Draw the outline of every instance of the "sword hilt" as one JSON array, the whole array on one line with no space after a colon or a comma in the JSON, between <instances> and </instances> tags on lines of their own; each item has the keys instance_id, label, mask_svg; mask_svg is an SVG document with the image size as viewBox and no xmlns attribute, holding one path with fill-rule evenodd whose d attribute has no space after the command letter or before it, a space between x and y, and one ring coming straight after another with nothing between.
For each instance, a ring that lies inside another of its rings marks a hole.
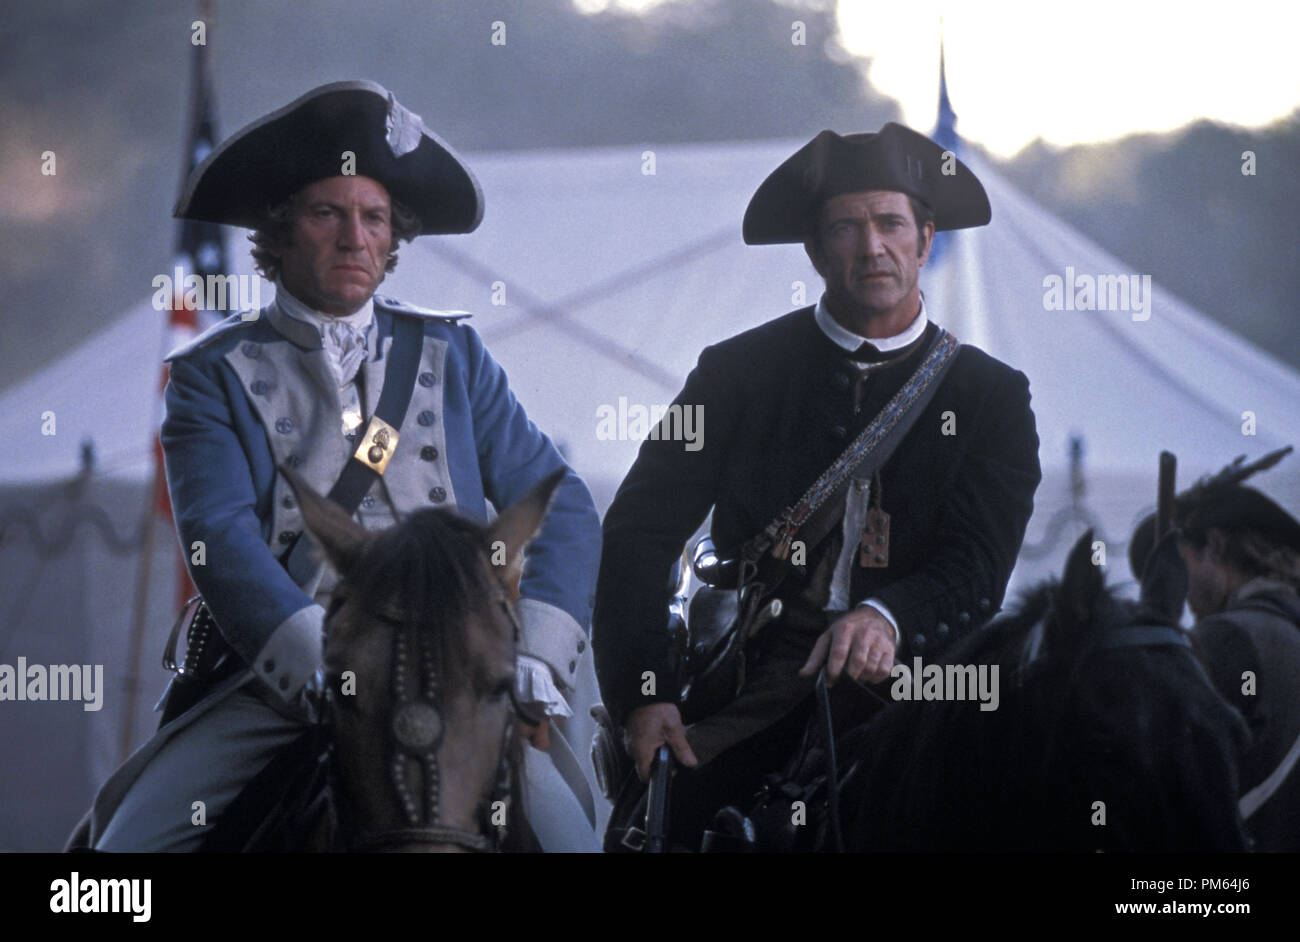
<instances>
[{"instance_id":1,"label":"sword hilt","mask_svg":"<svg viewBox=\"0 0 1300 942\"><path fill-rule=\"evenodd\" d=\"M666 853L668 844L668 802L672 761L671 753L667 745L662 745L657 750L651 764L647 797L645 853Z\"/></svg>"}]
</instances>

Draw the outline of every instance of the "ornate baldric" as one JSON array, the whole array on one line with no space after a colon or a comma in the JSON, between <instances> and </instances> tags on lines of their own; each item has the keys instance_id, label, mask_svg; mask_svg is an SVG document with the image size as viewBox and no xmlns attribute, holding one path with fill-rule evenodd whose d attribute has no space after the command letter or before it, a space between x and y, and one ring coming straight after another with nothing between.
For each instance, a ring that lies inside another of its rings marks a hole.
<instances>
[{"instance_id":1,"label":"ornate baldric","mask_svg":"<svg viewBox=\"0 0 1300 942\"><path fill-rule=\"evenodd\" d=\"M827 512L835 507L855 474L868 476L884 464L931 400L961 345L951 333L940 328L917 368L901 388L850 445L816 480L801 497L744 546L741 561L741 584L751 580L765 554L782 563L789 558L792 541L801 536L810 547L821 539L835 524L834 515Z\"/></svg>"}]
</instances>

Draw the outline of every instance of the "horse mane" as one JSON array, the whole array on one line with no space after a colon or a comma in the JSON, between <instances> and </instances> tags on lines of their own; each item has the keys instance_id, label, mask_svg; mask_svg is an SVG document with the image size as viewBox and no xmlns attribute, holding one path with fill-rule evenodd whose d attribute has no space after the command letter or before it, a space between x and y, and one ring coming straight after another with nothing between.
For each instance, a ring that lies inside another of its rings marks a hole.
<instances>
[{"instance_id":1,"label":"horse mane","mask_svg":"<svg viewBox=\"0 0 1300 942\"><path fill-rule=\"evenodd\" d=\"M1093 849L1100 844L1111 848L1172 849L1234 847L1232 808L1236 803L1224 757L1230 755L1242 721L1229 715L1186 649L1144 646L1105 649L1094 644L1102 634L1125 625L1172 623L1143 603L1120 597L1114 587L1101 585L1090 598L1091 617L1083 624L1062 608L1063 581L1050 578L1021 592L1009 611L954 644L941 659L948 664L1000 664L1000 706L983 715L967 701L900 702L844 738L842 754L853 756L856 768L841 797L851 842L860 849ZM1114 814L1111 830L1103 832L1088 823L1089 802L1104 796ZM1021 669L1021 655L1030 633L1041 621L1044 647L1031 669Z\"/></svg>"},{"instance_id":2,"label":"horse mane","mask_svg":"<svg viewBox=\"0 0 1300 942\"><path fill-rule=\"evenodd\" d=\"M1049 617L1061 588L1061 581L1055 577L1050 577L1020 591L1010 609L954 645L944 657L945 661L953 663L998 662L1008 667L1007 656L1019 657L1020 647L1029 631L1039 622ZM1126 599L1118 595L1118 586L1104 585L1098 599L1100 629L1089 625L1085 631L1075 630L1070 637L1052 639L1058 653L1079 654L1105 625L1115 625L1140 621L1147 624L1176 625L1174 621L1142 602Z\"/></svg>"},{"instance_id":3,"label":"horse mane","mask_svg":"<svg viewBox=\"0 0 1300 942\"><path fill-rule=\"evenodd\" d=\"M1056 579L1048 579L1024 590L1019 594L1011 610L972 632L952 646L942 659L949 663L974 663L987 662L1004 663L1009 656L1019 654L1019 647L1025 636L1048 612L1059 584Z\"/></svg>"},{"instance_id":4,"label":"horse mane","mask_svg":"<svg viewBox=\"0 0 1300 942\"><path fill-rule=\"evenodd\" d=\"M433 639L442 665L467 665L470 651L469 634L476 622L472 617L480 605L496 589L487 562L483 529L475 522L443 509L427 508L412 513L399 524L378 536L366 553L361 554L348 576L358 603L366 611L387 614L415 627L418 638ZM469 679L463 671L442 670L441 682L450 688Z\"/></svg>"}]
</instances>

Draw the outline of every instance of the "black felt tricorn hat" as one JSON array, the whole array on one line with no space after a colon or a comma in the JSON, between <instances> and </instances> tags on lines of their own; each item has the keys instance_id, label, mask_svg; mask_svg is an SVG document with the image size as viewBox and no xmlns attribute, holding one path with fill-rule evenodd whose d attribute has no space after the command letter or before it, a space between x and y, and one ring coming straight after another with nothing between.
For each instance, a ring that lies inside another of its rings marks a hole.
<instances>
[{"instance_id":1,"label":"black felt tricorn hat","mask_svg":"<svg viewBox=\"0 0 1300 942\"><path fill-rule=\"evenodd\" d=\"M483 215L483 197L477 180L447 144L426 128L418 115L403 107L387 89L372 81L358 80L326 84L310 91L288 105L248 125L218 146L189 176L173 216L256 229L264 223L265 212L310 183L343 173L345 151L354 154L351 170L376 180L420 218L420 234L468 233L477 227Z\"/></svg>"},{"instance_id":2,"label":"black felt tricorn hat","mask_svg":"<svg viewBox=\"0 0 1300 942\"><path fill-rule=\"evenodd\" d=\"M1238 484L1211 487L1179 496L1175 501L1174 524L1196 544L1201 543L1209 529L1216 528L1230 533L1254 531L1274 544L1300 552L1300 522L1269 497L1254 488ZM1138 579L1155 542L1155 514L1142 519L1135 529L1129 548L1129 567Z\"/></svg>"},{"instance_id":3,"label":"black felt tricorn hat","mask_svg":"<svg viewBox=\"0 0 1300 942\"><path fill-rule=\"evenodd\" d=\"M935 228L939 231L987 225L992 214L985 190L970 168L954 157L948 165L954 172L945 175L944 149L929 138L891 121L878 132L841 135L826 129L779 166L762 183L748 204L743 223L744 242L754 245L803 242L810 233L818 208L826 200L845 193L873 190L899 191L922 200L933 211Z\"/></svg>"}]
</instances>

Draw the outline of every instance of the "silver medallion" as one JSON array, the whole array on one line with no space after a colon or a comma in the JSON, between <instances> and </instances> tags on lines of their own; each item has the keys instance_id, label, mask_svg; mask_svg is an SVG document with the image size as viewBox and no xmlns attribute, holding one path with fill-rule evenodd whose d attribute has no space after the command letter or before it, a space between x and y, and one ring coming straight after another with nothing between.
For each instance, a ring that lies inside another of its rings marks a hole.
<instances>
[{"instance_id":1,"label":"silver medallion","mask_svg":"<svg viewBox=\"0 0 1300 942\"><path fill-rule=\"evenodd\" d=\"M406 751L421 754L435 748L441 739L443 726L440 714L435 707L425 701L412 701L401 705L394 714L392 722L393 732L398 744Z\"/></svg>"}]
</instances>

